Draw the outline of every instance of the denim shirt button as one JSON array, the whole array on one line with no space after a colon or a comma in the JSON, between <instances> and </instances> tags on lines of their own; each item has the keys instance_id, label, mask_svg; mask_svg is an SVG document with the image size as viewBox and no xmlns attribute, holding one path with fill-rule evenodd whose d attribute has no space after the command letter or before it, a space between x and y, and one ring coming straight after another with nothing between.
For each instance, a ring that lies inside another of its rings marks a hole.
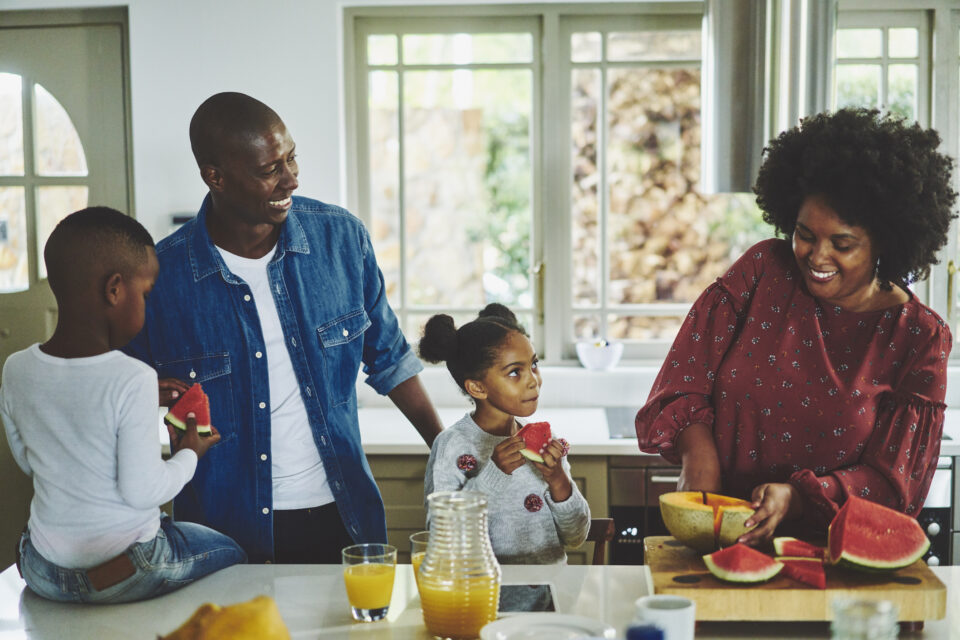
<instances>
[{"instance_id":1,"label":"denim shirt button","mask_svg":"<svg viewBox=\"0 0 960 640\"><path fill-rule=\"evenodd\" d=\"M269 508L264 507L263 509L262 507L262 512L265 516L266 515L269 513Z\"/></svg>"},{"instance_id":2,"label":"denim shirt button","mask_svg":"<svg viewBox=\"0 0 960 640\"><path fill-rule=\"evenodd\" d=\"M249 294L245 294L247 295L244 295L244 301L245 301L249 302L251 300L251 296Z\"/></svg>"},{"instance_id":3,"label":"denim shirt button","mask_svg":"<svg viewBox=\"0 0 960 640\"><path fill-rule=\"evenodd\" d=\"M266 461L268 457L267 454L262 454L261 453L260 458L262 461Z\"/></svg>"},{"instance_id":4,"label":"denim shirt button","mask_svg":"<svg viewBox=\"0 0 960 640\"><path fill-rule=\"evenodd\" d=\"M297 343L295 338L291 338L291 342L293 346L297 346Z\"/></svg>"},{"instance_id":5,"label":"denim shirt button","mask_svg":"<svg viewBox=\"0 0 960 640\"><path fill-rule=\"evenodd\" d=\"M306 393L308 397L312 397L312 392L310 387L308 387L305 389L305 393Z\"/></svg>"},{"instance_id":6,"label":"denim shirt button","mask_svg":"<svg viewBox=\"0 0 960 640\"><path fill-rule=\"evenodd\" d=\"M266 403L264 402L260 402L258 406L262 409L266 408Z\"/></svg>"},{"instance_id":7,"label":"denim shirt button","mask_svg":"<svg viewBox=\"0 0 960 640\"><path fill-rule=\"evenodd\" d=\"M257 351L254 356L258 359L262 358L262 353L261 351Z\"/></svg>"},{"instance_id":8,"label":"denim shirt button","mask_svg":"<svg viewBox=\"0 0 960 640\"><path fill-rule=\"evenodd\" d=\"M193 370L192 369L189 373L189 377L194 380L197 376L196 372Z\"/></svg>"},{"instance_id":9,"label":"denim shirt button","mask_svg":"<svg viewBox=\"0 0 960 640\"><path fill-rule=\"evenodd\" d=\"M342 331L342 333L343 337L347 337L349 334L349 332L345 327Z\"/></svg>"},{"instance_id":10,"label":"denim shirt button","mask_svg":"<svg viewBox=\"0 0 960 640\"><path fill-rule=\"evenodd\" d=\"M320 442L321 440L321 444L325 446L326 444L326 439L324 435L321 435Z\"/></svg>"}]
</instances>

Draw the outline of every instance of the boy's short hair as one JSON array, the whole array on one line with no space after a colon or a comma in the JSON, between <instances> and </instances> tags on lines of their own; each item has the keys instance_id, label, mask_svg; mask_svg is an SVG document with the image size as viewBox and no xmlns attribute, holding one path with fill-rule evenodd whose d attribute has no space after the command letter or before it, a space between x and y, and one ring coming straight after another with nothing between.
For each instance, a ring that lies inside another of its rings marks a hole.
<instances>
[{"instance_id":1,"label":"boy's short hair","mask_svg":"<svg viewBox=\"0 0 960 640\"><path fill-rule=\"evenodd\" d=\"M91 278L96 280L113 273L130 274L147 259L147 248L154 248L154 242L148 231L136 220L114 209L103 206L93 206L71 213L59 222L51 234L44 248L44 258L49 283L56 297L72 286L88 284Z\"/></svg>"}]
</instances>

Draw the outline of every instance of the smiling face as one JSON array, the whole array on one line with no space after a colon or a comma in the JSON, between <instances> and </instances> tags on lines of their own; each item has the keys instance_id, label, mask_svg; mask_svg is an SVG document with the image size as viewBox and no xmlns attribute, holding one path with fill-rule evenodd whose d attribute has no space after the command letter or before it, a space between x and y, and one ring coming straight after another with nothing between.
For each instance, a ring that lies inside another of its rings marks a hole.
<instances>
[{"instance_id":1,"label":"smiling face","mask_svg":"<svg viewBox=\"0 0 960 640\"><path fill-rule=\"evenodd\" d=\"M467 387L468 392L479 401L485 401L486 405L506 416L516 416L525 417L533 414L537 408L542 379L539 370L539 361L532 344L528 338L518 331L510 331L501 344L496 359L479 381L468 380Z\"/></svg>"},{"instance_id":2,"label":"smiling face","mask_svg":"<svg viewBox=\"0 0 960 640\"><path fill-rule=\"evenodd\" d=\"M842 221L836 212L820 197L808 196L801 206L792 239L794 255L809 291L826 304L835 305L847 310L856 311L871 308L874 297L880 292L875 273L878 254L868 232L862 227L849 225Z\"/></svg>"},{"instance_id":3,"label":"smiling face","mask_svg":"<svg viewBox=\"0 0 960 640\"><path fill-rule=\"evenodd\" d=\"M256 132L235 137L229 149L222 153L218 166L207 165L201 169L210 188L218 216L245 225L279 225L284 222L292 202L290 198L298 186L299 169L296 160L295 143L283 123L278 120Z\"/></svg>"}]
</instances>

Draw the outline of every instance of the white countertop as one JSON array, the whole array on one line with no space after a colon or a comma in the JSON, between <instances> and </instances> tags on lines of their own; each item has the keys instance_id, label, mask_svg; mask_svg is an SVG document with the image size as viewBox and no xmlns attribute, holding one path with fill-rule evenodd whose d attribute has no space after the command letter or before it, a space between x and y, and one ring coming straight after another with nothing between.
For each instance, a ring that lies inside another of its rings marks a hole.
<instances>
[{"instance_id":1,"label":"white countertop","mask_svg":"<svg viewBox=\"0 0 960 640\"><path fill-rule=\"evenodd\" d=\"M89 605L61 604L43 600L26 589L14 566L0 574L0 640L151 640L178 627L204 601L225 605L247 600L264 593L276 599L281 615L295 639L340 638L382 640L425 640L430 637L423 625L417 592L410 565L399 565L388 619L372 624L351 621L340 565L241 565L226 569L178 591L149 601L120 605ZM633 616L635 599L650 592L650 579L646 566L518 566L503 566L504 583L554 583L559 613L580 615L608 622L622 635ZM829 638L829 623L761 622L698 623L697 640L721 638ZM923 632L909 637L954 640L960 639L960 567L934 567L933 572L948 586L947 619L926 622Z\"/></svg>"}]
</instances>

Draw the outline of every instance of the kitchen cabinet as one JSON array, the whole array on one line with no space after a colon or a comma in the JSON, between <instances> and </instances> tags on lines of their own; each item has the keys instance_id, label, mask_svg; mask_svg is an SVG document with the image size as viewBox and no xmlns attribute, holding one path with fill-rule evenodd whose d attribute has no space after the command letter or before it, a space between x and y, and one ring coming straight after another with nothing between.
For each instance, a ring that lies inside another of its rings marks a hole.
<instances>
[{"instance_id":1,"label":"kitchen cabinet","mask_svg":"<svg viewBox=\"0 0 960 640\"><path fill-rule=\"evenodd\" d=\"M409 561L409 535L425 528L426 516L423 500L423 485L428 455L368 455L367 457L385 504L389 544L398 548L398 559L403 562ZM607 517L608 499L607 461L605 457L570 455L570 463L574 481L590 505L593 517ZM576 549L567 549L569 564L590 564L592 557L594 543L587 543ZM609 546L607 556L610 560Z\"/></svg>"}]
</instances>

